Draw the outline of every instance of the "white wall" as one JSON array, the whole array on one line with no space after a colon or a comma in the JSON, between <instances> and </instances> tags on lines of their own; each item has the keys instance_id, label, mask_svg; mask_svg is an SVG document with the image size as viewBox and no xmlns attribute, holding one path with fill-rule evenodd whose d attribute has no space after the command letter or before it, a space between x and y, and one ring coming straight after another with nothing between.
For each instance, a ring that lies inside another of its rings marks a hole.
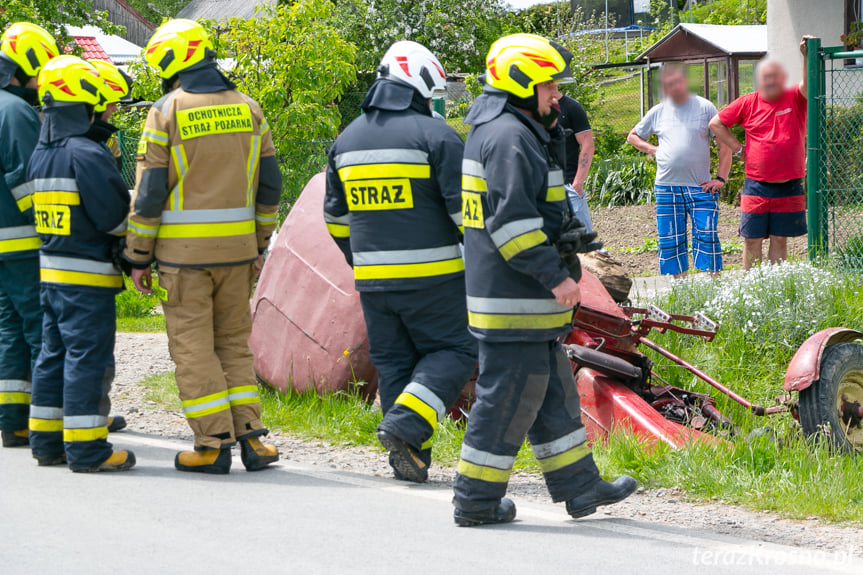
<instances>
[{"instance_id":1,"label":"white wall","mask_svg":"<svg viewBox=\"0 0 863 575\"><path fill-rule=\"evenodd\" d=\"M835 46L841 44L840 37L844 32L845 0L768 0L767 18L768 30L768 49L771 56L780 60L788 70L790 83L798 83L802 77L802 59L798 47L799 42L804 33L822 38L822 46Z\"/></svg>"}]
</instances>

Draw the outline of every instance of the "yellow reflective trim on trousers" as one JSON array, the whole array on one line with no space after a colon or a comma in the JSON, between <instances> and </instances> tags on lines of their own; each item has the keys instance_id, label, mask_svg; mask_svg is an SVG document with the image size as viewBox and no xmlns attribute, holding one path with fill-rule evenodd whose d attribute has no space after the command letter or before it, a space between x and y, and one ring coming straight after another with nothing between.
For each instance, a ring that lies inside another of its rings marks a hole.
<instances>
[{"instance_id":1,"label":"yellow reflective trim on trousers","mask_svg":"<svg viewBox=\"0 0 863 575\"><path fill-rule=\"evenodd\" d=\"M31 394L24 392L0 392L0 404L25 404L29 405L31 398Z\"/></svg>"},{"instance_id":2,"label":"yellow reflective trim on trousers","mask_svg":"<svg viewBox=\"0 0 863 575\"><path fill-rule=\"evenodd\" d=\"M546 241L547 237L542 230L535 230L516 237L500 246L499 250L504 259L508 261L520 253L535 246L540 245Z\"/></svg>"},{"instance_id":3,"label":"yellow reflective trim on trousers","mask_svg":"<svg viewBox=\"0 0 863 575\"><path fill-rule=\"evenodd\" d=\"M21 251L38 250L41 246L41 240L37 237L31 237L29 238L25 238L5 240L0 240L0 253L8 253Z\"/></svg>"},{"instance_id":4,"label":"yellow reflective trim on trousers","mask_svg":"<svg viewBox=\"0 0 863 575\"><path fill-rule=\"evenodd\" d=\"M556 186L547 188L546 202L555 202L562 201L566 199L566 192L564 186Z\"/></svg>"},{"instance_id":5,"label":"yellow reflective trim on trousers","mask_svg":"<svg viewBox=\"0 0 863 575\"><path fill-rule=\"evenodd\" d=\"M551 329L563 326L571 323L573 314L572 310L553 314L488 314L472 312L467 312L470 326L481 329Z\"/></svg>"},{"instance_id":6,"label":"yellow reflective trim on trousers","mask_svg":"<svg viewBox=\"0 0 863 575\"><path fill-rule=\"evenodd\" d=\"M394 403L403 405L415 412L428 422L432 429L435 429L437 425L437 413L434 408L431 407L414 395L407 393L401 393Z\"/></svg>"},{"instance_id":7,"label":"yellow reflective trim on trousers","mask_svg":"<svg viewBox=\"0 0 863 575\"><path fill-rule=\"evenodd\" d=\"M483 192L487 192L487 182L482 178L476 176L464 175L462 177L462 187L464 191Z\"/></svg>"},{"instance_id":8,"label":"yellow reflective trim on trousers","mask_svg":"<svg viewBox=\"0 0 863 575\"><path fill-rule=\"evenodd\" d=\"M259 397L254 397L252 398L244 398L233 400L231 400L229 406L233 407L234 406L252 404L256 404L260 403Z\"/></svg>"},{"instance_id":9,"label":"yellow reflective trim on trousers","mask_svg":"<svg viewBox=\"0 0 863 575\"><path fill-rule=\"evenodd\" d=\"M433 447L433 438L430 438L430 439L424 442L421 446L421 450L425 450L430 449Z\"/></svg>"},{"instance_id":10,"label":"yellow reflective trim on trousers","mask_svg":"<svg viewBox=\"0 0 863 575\"><path fill-rule=\"evenodd\" d=\"M245 386L240 386L229 388L227 390L228 395L239 393L252 392L252 391L257 392L259 387L256 385L247 385Z\"/></svg>"},{"instance_id":11,"label":"yellow reflective trim on trousers","mask_svg":"<svg viewBox=\"0 0 863 575\"><path fill-rule=\"evenodd\" d=\"M33 202L37 205L66 205L71 206L76 205L80 205L81 201L79 192L59 191L48 191L44 192L35 192L32 196Z\"/></svg>"},{"instance_id":12,"label":"yellow reflective trim on trousers","mask_svg":"<svg viewBox=\"0 0 863 575\"><path fill-rule=\"evenodd\" d=\"M59 432L63 431L63 419L53 420L40 419L34 418L29 418L29 427L30 431L47 432Z\"/></svg>"},{"instance_id":13,"label":"yellow reflective trim on trousers","mask_svg":"<svg viewBox=\"0 0 863 575\"><path fill-rule=\"evenodd\" d=\"M461 459L458 464L457 471L460 474L473 479L494 483L507 483L511 474L511 470L502 470L497 468L478 465Z\"/></svg>"},{"instance_id":14,"label":"yellow reflective trim on trousers","mask_svg":"<svg viewBox=\"0 0 863 575\"><path fill-rule=\"evenodd\" d=\"M327 223L326 226L329 232L333 237L342 238L346 238L350 237L350 229L349 225Z\"/></svg>"},{"instance_id":15,"label":"yellow reflective trim on trousers","mask_svg":"<svg viewBox=\"0 0 863 575\"><path fill-rule=\"evenodd\" d=\"M92 273L42 268L40 272L40 278L42 282L112 288L119 288L123 286L123 280L121 275L105 275Z\"/></svg>"},{"instance_id":16,"label":"yellow reflective trim on trousers","mask_svg":"<svg viewBox=\"0 0 863 575\"><path fill-rule=\"evenodd\" d=\"M555 471L577 462L591 453L591 448L585 443L581 444L555 456L543 459L537 459L543 473L547 473Z\"/></svg>"},{"instance_id":17,"label":"yellow reflective trim on trousers","mask_svg":"<svg viewBox=\"0 0 863 575\"><path fill-rule=\"evenodd\" d=\"M412 264L362 266L354 267L355 279L360 280L389 279L428 277L460 272L464 270L464 261L460 258L441 261Z\"/></svg>"},{"instance_id":18,"label":"yellow reflective trim on trousers","mask_svg":"<svg viewBox=\"0 0 863 575\"><path fill-rule=\"evenodd\" d=\"M215 393L204 396L194 399L189 400L181 401L181 405L184 407L191 407L199 405L220 399L227 399L228 395L228 391L221 391Z\"/></svg>"},{"instance_id":19,"label":"yellow reflective trim on trousers","mask_svg":"<svg viewBox=\"0 0 863 575\"><path fill-rule=\"evenodd\" d=\"M108 427L98 427L96 428L66 429L63 430L63 439L65 442L88 441L93 441L101 439L106 439L108 436Z\"/></svg>"},{"instance_id":20,"label":"yellow reflective trim on trousers","mask_svg":"<svg viewBox=\"0 0 863 575\"><path fill-rule=\"evenodd\" d=\"M189 412L185 412L186 419L202 417L230 409L230 404L226 402L212 407L197 411Z\"/></svg>"},{"instance_id":21,"label":"yellow reflective trim on trousers","mask_svg":"<svg viewBox=\"0 0 863 575\"><path fill-rule=\"evenodd\" d=\"M338 172L341 179L344 182L356 180L377 179L408 178L421 179L427 179L431 177L431 169L429 165L425 164L409 164L390 163L386 164L367 164L342 167Z\"/></svg>"},{"instance_id":22,"label":"yellow reflective trim on trousers","mask_svg":"<svg viewBox=\"0 0 863 575\"><path fill-rule=\"evenodd\" d=\"M256 226L254 220L239 222L213 223L187 224L162 224L158 230L157 237L162 238L180 238L184 239L205 238L238 236L256 233Z\"/></svg>"},{"instance_id":23,"label":"yellow reflective trim on trousers","mask_svg":"<svg viewBox=\"0 0 863 575\"><path fill-rule=\"evenodd\" d=\"M33 199L31 194L20 199L16 203L19 211L24 212L32 208L33 206Z\"/></svg>"}]
</instances>

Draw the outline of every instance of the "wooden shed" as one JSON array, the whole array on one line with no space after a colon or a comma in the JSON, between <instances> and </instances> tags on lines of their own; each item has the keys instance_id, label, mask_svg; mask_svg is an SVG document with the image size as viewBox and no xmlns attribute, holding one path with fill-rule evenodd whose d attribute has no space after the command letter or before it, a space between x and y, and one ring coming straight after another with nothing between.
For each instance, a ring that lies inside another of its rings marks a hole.
<instances>
[{"instance_id":1,"label":"wooden shed","mask_svg":"<svg viewBox=\"0 0 863 575\"><path fill-rule=\"evenodd\" d=\"M767 54L767 25L720 25L681 23L661 39L642 53L636 61L648 66L648 108L661 99L658 68L664 62L687 63L693 90L711 101L720 108L739 96L754 90L754 75L756 63Z\"/></svg>"}]
</instances>

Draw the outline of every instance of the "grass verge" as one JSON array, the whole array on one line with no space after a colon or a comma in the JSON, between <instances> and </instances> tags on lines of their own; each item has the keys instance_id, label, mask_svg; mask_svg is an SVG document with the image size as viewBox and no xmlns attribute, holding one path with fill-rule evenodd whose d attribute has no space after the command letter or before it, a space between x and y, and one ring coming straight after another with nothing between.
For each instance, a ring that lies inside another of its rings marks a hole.
<instances>
[{"instance_id":1,"label":"grass verge","mask_svg":"<svg viewBox=\"0 0 863 575\"><path fill-rule=\"evenodd\" d=\"M137 291L129 278L124 277L126 289L116 296L117 324L117 332L156 332L165 330L165 320L163 315L156 312L160 302L156 295L144 295ZM154 288L157 284L157 279L154 274Z\"/></svg>"},{"instance_id":2,"label":"grass verge","mask_svg":"<svg viewBox=\"0 0 863 575\"><path fill-rule=\"evenodd\" d=\"M675 451L661 445L647 449L629 434L615 434L593 452L602 473L609 477L628 472L648 487L680 488L690 500L715 500L776 512L791 518L817 517L828 521L859 522L863 514L863 456L835 455L818 443L804 440L789 415L758 419L713 392L719 407L739 425L740 432L729 444L693 446ZM681 313L703 310L723 324L715 341L709 344L697 339L673 334L656 334L654 340L691 361L747 397L768 405L781 390L784 371L797 346L816 330L835 325L863 328L863 303L859 277L821 270L802 263L789 263L715 281L697 275L676 284L670 292L657 298L656 303L667 311ZM264 387L262 394L264 424L274 430L299 437L340 444L379 447L374 432L381 417L379 408L348 392L319 397L313 393L284 395ZM457 462L464 427L448 418L440 425L435 437L434 459L445 466ZM147 400L178 410L173 374L160 374L145 380ZM687 374L654 357L659 372L673 384L699 391L710 391ZM528 444L523 447L514 465L517 470L540 473ZM771 425L772 432L748 435L763 425Z\"/></svg>"}]
</instances>

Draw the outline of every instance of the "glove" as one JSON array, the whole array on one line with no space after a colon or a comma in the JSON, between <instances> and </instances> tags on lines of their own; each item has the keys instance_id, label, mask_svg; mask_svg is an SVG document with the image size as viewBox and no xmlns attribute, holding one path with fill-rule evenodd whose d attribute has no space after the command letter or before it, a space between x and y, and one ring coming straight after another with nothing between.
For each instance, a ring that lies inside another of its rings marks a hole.
<instances>
[{"instance_id":1,"label":"glove","mask_svg":"<svg viewBox=\"0 0 863 575\"><path fill-rule=\"evenodd\" d=\"M576 216L566 215L561 228L561 233L557 241L557 248L562 257L570 253L588 253L602 248L602 242L596 241L597 236L597 232L588 232L584 225Z\"/></svg>"},{"instance_id":2,"label":"glove","mask_svg":"<svg viewBox=\"0 0 863 575\"><path fill-rule=\"evenodd\" d=\"M126 240L124 236L113 244L112 249L112 258L115 265L127 276L131 277L132 267L133 267L131 263L123 257L123 253L126 247Z\"/></svg>"},{"instance_id":3,"label":"glove","mask_svg":"<svg viewBox=\"0 0 863 575\"><path fill-rule=\"evenodd\" d=\"M581 263L578 254L591 252L602 248L602 242L595 241L598 235L594 232L588 232L586 228L576 216L565 215L560 234L556 245L559 253L569 272L571 278L577 282L581 280L582 274Z\"/></svg>"}]
</instances>

